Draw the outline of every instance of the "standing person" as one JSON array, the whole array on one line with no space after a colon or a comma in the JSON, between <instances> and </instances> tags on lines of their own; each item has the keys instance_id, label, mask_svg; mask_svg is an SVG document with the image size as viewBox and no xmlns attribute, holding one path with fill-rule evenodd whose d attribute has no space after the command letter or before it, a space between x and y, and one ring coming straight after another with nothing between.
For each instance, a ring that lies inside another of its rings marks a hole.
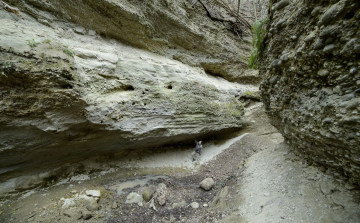
<instances>
[{"instance_id":1,"label":"standing person","mask_svg":"<svg viewBox=\"0 0 360 223\"><path fill-rule=\"evenodd\" d=\"M201 154L203 146L202 148L202 141L198 141L195 139L196 146L195 150L192 154L193 161L196 161L197 164L199 164L199 158Z\"/></svg>"},{"instance_id":2,"label":"standing person","mask_svg":"<svg viewBox=\"0 0 360 223\"><path fill-rule=\"evenodd\" d=\"M198 142L195 138L196 147L195 151L197 154L198 152L200 156L201 155L202 147L203 149L202 145L202 141L200 141Z\"/></svg>"}]
</instances>

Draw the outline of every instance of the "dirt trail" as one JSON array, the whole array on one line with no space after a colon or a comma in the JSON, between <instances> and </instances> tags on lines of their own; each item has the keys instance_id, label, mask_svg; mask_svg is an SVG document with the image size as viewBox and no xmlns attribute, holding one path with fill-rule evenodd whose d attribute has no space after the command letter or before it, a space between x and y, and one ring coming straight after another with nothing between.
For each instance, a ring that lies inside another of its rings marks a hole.
<instances>
[{"instance_id":1,"label":"dirt trail","mask_svg":"<svg viewBox=\"0 0 360 223\"><path fill-rule=\"evenodd\" d=\"M358 190L349 190L341 181L334 178L333 174L315 166L308 166L292 153L289 147L285 144L281 144L272 149L268 149L255 154L246 161L245 169L239 177L239 181L229 188L229 195L223 199L228 199L223 209L233 211L230 215L223 218L221 222L333 222L360 222L360 208L359 203L360 194ZM214 209L218 209L215 205Z\"/></svg>"},{"instance_id":2,"label":"dirt trail","mask_svg":"<svg viewBox=\"0 0 360 223\"><path fill-rule=\"evenodd\" d=\"M60 181L52 187L30 191L25 194L19 199L6 202L1 208L0 222L159 222L360 222L359 193L333 177L331 173L324 169L306 165L297 157L293 155L290 148L283 144L281 135L269 123L262 106L260 103L248 106L245 120L246 128L231 140L204 144L204 152L199 166L191 162L191 154L194 148L171 148L161 152L155 151L144 153L136 151L127 155L133 159L125 161L110 160L86 164L103 171L82 173ZM147 202L126 203L128 195L132 192L142 195L144 191L159 188L160 184L165 184L163 204ZM199 188L199 182L208 177L213 178L216 184L209 192ZM88 190L97 190L102 194L98 197L93 197L86 194ZM191 205L194 201L200 206L194 209Z\"/></svg>"}]
</instances>

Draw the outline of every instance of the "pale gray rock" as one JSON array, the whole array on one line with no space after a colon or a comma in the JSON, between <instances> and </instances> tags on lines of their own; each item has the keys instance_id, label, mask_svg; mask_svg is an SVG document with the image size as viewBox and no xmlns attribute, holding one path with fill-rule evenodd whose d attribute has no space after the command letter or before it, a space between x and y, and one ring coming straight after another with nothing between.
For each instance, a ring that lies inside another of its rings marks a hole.
<instances>
[{"instance_id":1,"label":"pale gray rock","mask_svg":"<svg viewBox=\"0 0 360 223\"><path fill-rule=\"evenodd\" d=\"M189 205L194 209L200 208L199 207L199 203L195 202L193 202Z\"/></svg>"},{"instance_id":2,"label":"pale gray rock","mask_svg":"<svg viewBox=\"0 0 360 223\"><path fill-rule=\"evenodd\" d=\"M100 190L87 190L86 193L87 196L95 197L99 197L98 198L102 195L101 194Z\"/></svg>"},{"instance_id":3,"label":"pale gray rock","mask_svg":"<svg viewBox=\"0 0 360 223\"><path fill-rule=\"evenodd\" d=\"M82 34L82 35L86 34L86 31L84 27L76 27L74 30L75 33Z\"/></svg>"},{"instance_id":4,"label":"pale gray rock","mask_svg":"<svg viewBox=\"0 0 360 223\"><path fill-rule=\"evenodd\" d=\"M330 53L334 51L336 49L336 45L334 44L328 44L330 45L326 45L323 50L324 53Z\"/></svg>"},{"instance_id":5,"label":"pale gray rock","mask_svg":"<svg viewBox=\"0 0 360 223\"><path fill-rule=\"evenodd\" d=\"M200 187L204 189L205 190L209 190L213 187L214 183L214 180L211 178L207 178L205 179L200 183Z\"/></svg>"},{"instance_id":6,"label":"pale gray rock","mask_svg":"<svg viewBox=\"0 0 360 223\"><path fill-rule=\"evenodd\" d=\"M330 72L328 70L323 69L321 70L320 70L316 73L320 76L323 77L329 75Z\"/></svg>"},{"instance_id":7,"label":"pale gray rock","mask_svg":"<svg viewBox=\"0 0 360 223\"><path fill-rule=\"evenodd\" d=\"M182 200L181 202L175 203L172 204L172 208L175 209L173 208L178 208L186 206L187 202L186 204L186 201Z\"/></svg>"},{"instance_id":8,"label":"pale gray rock","mask_svg":"<svg viewBox=\"0 0 360 223\"><path fill-rule=\"evenodd\" d=\"M131 192L133 193L128 194L127 198L125 202L126 204L130 204L135 203L139 205L139 206L143 206L143 197L135 192Z\"/></svg>"}]
</instances>

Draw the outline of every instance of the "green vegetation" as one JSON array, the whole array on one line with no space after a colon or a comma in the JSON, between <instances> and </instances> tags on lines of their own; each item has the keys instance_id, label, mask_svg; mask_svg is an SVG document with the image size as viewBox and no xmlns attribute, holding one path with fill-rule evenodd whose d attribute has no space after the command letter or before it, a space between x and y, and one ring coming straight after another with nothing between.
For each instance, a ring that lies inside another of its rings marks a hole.
<instances>
[{"instance_id":1,"label":"green vegetation","mask_svg":"<svg viewBox=\"0 0 360 223\"><path fill-rule=\"evenodd\" d=\"M43 41L43 43L50 44L51 40L49 39L47 39Z\"/></svg>"},{"instance_id":2,"label":"green vegetation","mask_svg":"<svg viewBox=\"0 0 360 223\"><path fill-rule=\"evenodd\" d=\"M69 48L69 46L65 46L65 48L63 50L64 53L72 57L74 57L75 54L74 51Z\"/></svg>"},{"instance_id":3,"label":"green vegetation","mask_svg":"<svg viewBox=\"0 0 360 223\"><path fill-rule=\"evenodd\" d=\"M14 71L16 71L15 66L16 65L12 62L10 61L6 61L1 63L0 64L0 69L1 75L3 75L7 77L8 74Z\"/></svg>"},{"instance_id":4,"label":"green vegetation","mask_svg":"<svg viewBox=\"0 0 360 223\"><path fill-rule=\"evenodd\" d=\"M32 48L37 47L39 43L37 42L33 39L31 40L26 40L28 41L28 45Z\"/></svg>"},{"instance_id":5,"label":"green vegetation","mask_svg":"<svg viewBox=\"0 0 360 223\"><path fill-rule=\"evenodd\" d=\"M259 56L261 53L263 49L263 42L265 35L266 32L265 27L267 23L268 20L266 19L262 19L257 21L252 25L253 41L252 39L252 49L250 58L248 62L249 67L255 69L257 69L259 64Z\"/></svg>"}]
</instances>

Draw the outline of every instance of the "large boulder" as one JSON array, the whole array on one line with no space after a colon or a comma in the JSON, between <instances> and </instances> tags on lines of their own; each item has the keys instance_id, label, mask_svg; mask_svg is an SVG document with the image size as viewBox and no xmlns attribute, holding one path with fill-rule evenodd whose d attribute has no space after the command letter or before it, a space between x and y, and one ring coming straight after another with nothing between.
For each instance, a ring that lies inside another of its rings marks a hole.
<instances>
[{"instance_id":1,"label":"large boulder","mask_svg":"<svg viewBox=\"0 0 360 223\"><path fill-rule=\"evenodd\" d=\"M288 143L294 148L296 153L307 159L309 164L316 163L335 169L346 176L345 180L349 179L349 183L360 185L360 59L360 10L359 12L360 2L356 0L327 1L295 0L282 7L277 7L276 1L272 1L273 6L270 11L270 20L267 27L270 31L265 39L265 49L263 53L263 65L259 75L265 77L261 85L261 95L272 124L279 129Z\"/></svg>"}]
</instances>

